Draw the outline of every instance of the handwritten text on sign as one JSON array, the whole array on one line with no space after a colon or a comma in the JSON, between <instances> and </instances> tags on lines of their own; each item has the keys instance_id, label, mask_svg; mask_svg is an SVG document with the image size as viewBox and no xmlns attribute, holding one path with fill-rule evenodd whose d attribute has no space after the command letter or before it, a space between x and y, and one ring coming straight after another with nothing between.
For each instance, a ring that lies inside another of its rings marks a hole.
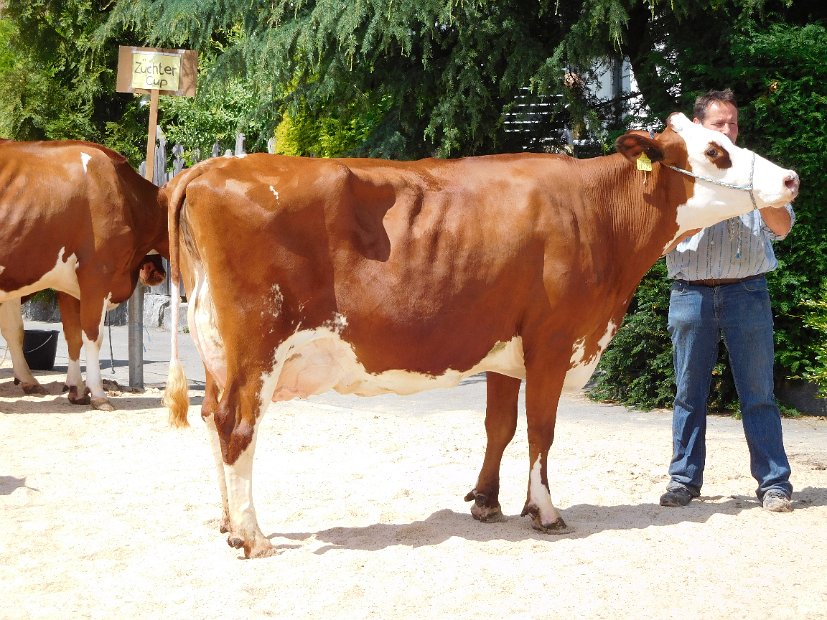
<instances>
[{"instance_id":1,"label":"handwritten text on sign","mask_svg":"<svg viewBox=\"0 0 827 620\"><path fill-rule=\"evenodd\" d=\"M136 52L132 53L132 74L131 87L150 90L154 89L178 91L179 84L181 61L181 55L155 52Z\"/></svg>"}]
</instances>

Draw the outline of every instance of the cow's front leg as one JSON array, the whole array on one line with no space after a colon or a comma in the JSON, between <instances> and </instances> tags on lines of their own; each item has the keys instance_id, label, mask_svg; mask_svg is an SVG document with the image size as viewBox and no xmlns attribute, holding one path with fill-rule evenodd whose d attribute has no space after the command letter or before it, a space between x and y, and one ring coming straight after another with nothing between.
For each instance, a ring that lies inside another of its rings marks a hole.
<instances>
[{"instance_id":1,"label":"cow's front leg","mask_svg":"<svg viewBox=\"0 0 827 620\"><path fill-rule=\"evenodd\" d=\"M68 399L72 404L81 405L86 405L90 404L89 392L84 385L81 373L79 357L83 343L81 331L80 302L72 296L59 291L57 295L68 353L68 364L65 388L68 393Z\"/></svg>"},{"instance_id":2,"label":"cow's front leg","mask_svg":"<svg viewBox=\"0 0 827 620\"><path fill-rule=\"evenodd\" d=\"M0 303L0 333L6 341L12 360L13 372L16 384L20 384L23 391L26 395L38 394L43 395L48 393L32 374L24 355L24 326L21 311L21 298L15 298Z\"/></svg>"},{"instance_id":3,"label":"cow's front leg","mask_svg":"<svg viewBox=\"0 0 827 620\"><path fill-rule=\"evenodd\" d=\"M482 522L494 522L504 520L498 499L500 466L504 450L513 437L516 429L518 412L518 399L521 380L490 372L487 375L487 400L485 424L487 439L484 461L475 486L465 497L465 501L474 501L470 511L474 518Z\"/></svg>"},{"instance_id":4,"label":"cow's front leg","mask_svg":"<svg viewBox=\"0 0 827 620\"><path fill-rule=\"evenodd\" d=\"M85 297L80 304L80 323L83 346L86 356L86 384L91 394L91 403L94 408L105 411L114 411L114 407L109 400L103 388L100 366L100 353L103 337L103 328L107 303L106 298L90 295L88 301Z\"/></svg>"},{"instance_id":5,"label":"cow's front leg","mask_svg":"<svg viewBox=\"0 0 827 620\"><path fill-rule=\"evenodd\" d=\"M540 363L527 365L526 394L526 410L530 468L526 503L522 512L523 516L530 515L534 529L551 534L562 534L570 531L560 514L553 505L549 489L548 476L548 453L553 442L557 409L565 372L556 372L552 363Z\"/></svg>"},{"instance_id":6,"label":"cow's front leg","mask_svg":"<svg viewBox=\"0 0 827 620\"><path fill-rule=\"evenodd\" d=\"M263 557L276 553L273 545L262 533L258 525L252 495L252 476L256 439L257 423L262 406L260 401L261 381L252 380L255 385L238 386L230 383L225 389L214 417L222 455L231 530L227 543L234 548L243 548L246 558ZM261 376L260 372L252 375Z\"/></svg>"}]
</instances>

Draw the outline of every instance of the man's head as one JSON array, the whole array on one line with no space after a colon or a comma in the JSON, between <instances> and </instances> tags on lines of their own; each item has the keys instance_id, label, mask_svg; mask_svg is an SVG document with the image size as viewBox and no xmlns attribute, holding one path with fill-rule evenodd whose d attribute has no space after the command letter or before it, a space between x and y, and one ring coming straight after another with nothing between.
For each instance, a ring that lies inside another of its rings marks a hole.
<instances>
[{"instance_id":1,"label":"man's head","mask_svg":"<svg viewBox=\"0 0 827 620\"><path fill-rule=\"evenodd\" d=\"M694 110L694 122L702 125L707 128L724 133L734 144L738 135L738 109L734 95L731 89L712 90L696 99Z\"/></svg>"}]
</instances>

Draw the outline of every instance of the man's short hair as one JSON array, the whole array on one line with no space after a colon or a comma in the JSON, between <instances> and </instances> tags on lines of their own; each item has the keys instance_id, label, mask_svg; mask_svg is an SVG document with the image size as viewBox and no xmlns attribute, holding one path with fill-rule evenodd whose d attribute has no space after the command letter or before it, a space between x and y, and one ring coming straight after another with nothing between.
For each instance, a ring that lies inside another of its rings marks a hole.
<instances>
[{"instance_id":1,"label":"man's short hair","mask_svg":"<svg viewBox=\"0 0 827 620\"><path fill-rule=\"evenodd\" d=\"M711 90L696 99L694 107L694 116L702 122L705 118L708 107L713 103L727 103L731 104L737 108L737 103L733 91L729 88L722 90Z\"/></svg>"}]
</instances>

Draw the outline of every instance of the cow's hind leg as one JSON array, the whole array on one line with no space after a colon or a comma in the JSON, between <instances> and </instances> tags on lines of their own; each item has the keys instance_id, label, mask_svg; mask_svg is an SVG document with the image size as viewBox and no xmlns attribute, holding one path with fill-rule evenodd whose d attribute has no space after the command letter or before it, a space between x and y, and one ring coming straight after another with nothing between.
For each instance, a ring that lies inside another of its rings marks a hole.
<instances>
[{"instance_id":1,"label":"cow's hind leg","mask_svg":"<svg viewBox=\"0 0 827 620\"><path fill-rule=\"evenodd\" d=\"M227 533L231 531L226 480L220 440L215 420L215 415L218 408L218 401L219 391L218 386L211 373L205 369L206 382L204 399L201 408L201 416L205 423L206 430L217 470L217 475L222 504L222 515L219 527L220 533Z\"/></svg>"},{"instance_id":2,"label":"cow's hind leg","mask_svg":"<svg viewBox=\"0 0 827 620\"><path fill-rule=\"evenodd\" d=\"M552 361L545 359L527 365L526 392L526 405L527 427L530 466L527 499L521 515L530 515L533 528L545 533L556 534L566 533L570 531L552 502L548 480L548 455L554 436L557 408L565 374L564 370L557 372Z\"/></svg>"},{"instance_id":3,"label":"cow's hind leg","mask_svg":"<svg viewBox=\"0 0 827 620\"><path fill-rule=\"evenodd\" d=\"M474 502L471 508L472 517L485 523L504 520L498 499L500 466L504 450L513 437L516 429L518 410L518 399L521 380L490 372L487 375L487 400L485 425L487 438L487 445L483 464L475 488L465 496L465 500Z\"/></svg>"},{"instance_id":4,"label":"cow's hind leg","mask_svg":"<svg viewBox=\"0 0 827 620\"><path fill-rule=\"evenodd\" d=\"M0 303L0 333L6 341L8 350L11 356L15 383L19 383L24 393L29 395L36 394L46 394L47 392L32 374L24 355L24 328L21 311L21 298L15 298Z\"/></svg>"},{"instance_id":5,"label":"cow's hind leg","mask_svg":"<svg viewBox=\"0 0 827 620\"><path fill-rule=\"evenodd\" d=\"M68 294L59 292L57 296L68 352L68 364L65 388L68 392L68 399L72 404L81 405L89 405L91 400L82 378L80 367L80 354L83 343L81 334L80 311L80 301Z\"/></svg>"},{"instance_id":6,"label":"cow's hind leg","mask_svg":"<svg viewBox=\"0 0 827 620\"><path fill-rule=\"evenodd\" d=\"M227 544L235 548L244 548L245 558L271 556L276 550L262 533L258 525L252 495L252 472L257 434L257 422L263 412L261 399L262 385L261 373L248 370L243 375L248 378L243 382L230 380L222 395L214 418L222 454L231 529ZM269 403L269 396L265 401Z\"/></svg>"}]
</instances>

